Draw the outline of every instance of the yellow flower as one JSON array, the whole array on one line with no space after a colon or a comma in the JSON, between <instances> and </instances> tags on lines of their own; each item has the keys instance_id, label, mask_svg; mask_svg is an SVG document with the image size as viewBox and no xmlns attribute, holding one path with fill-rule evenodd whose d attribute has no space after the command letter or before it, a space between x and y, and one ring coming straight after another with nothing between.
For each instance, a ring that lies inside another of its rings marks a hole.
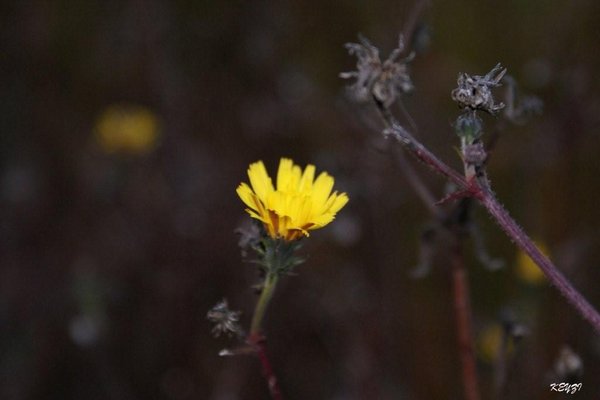
<instances>
[{"instance_id":1,"label":"yellow flower","mask_svg":"<svg viewBox=\"0 0 600 400\"><path fill-rule=\"evenodd\" d=\"M144 107L133 105L114 105L109 107L102 113L97 122L95 132L97 141L105 152L112 153L144 154L154 149L158 139L159 131L159 127L158 118L150 111Z\"/></svg>"},{"instance_id":2,"label":"yellow flower","mask_svg":"<svg viewBox=\"0 0 600 400\"><path fill-rule=\"evenodd\" d=\"M486 326L478 336L477 341L479 356L486 362L491 364L497 360L503 345L504 336L503 327L499 324L491 324ZM512 340L505 343L504 346L508 356L512 355L515 350L515 346Z\"/></svg>"},{"instance_id":3,"label":"yellow flower","mask_svg":"<svg viewBox=\"0 0 600 400\"><path fill-rule=\"evenodd\" d=\"M246 210L252 217L262 221L268 234L273 238L282 238L287 241L292 241L304 236L310 236L308 231L323 227L332 221L337 213L349 200L345 193L332 192L335 179L323 171L315 180L315 165L307 165L303 173L299 165L294 165L292 159L282 158L280 161L275 189L262 161L255 162L249 166L248 173L251 187L245 183L241 183L236 190L238 195L248 207Z\"/></svg>"},{"instance_id":4,"label":"yellow flower","mask_svg":"<svg viewBox=\"0 0 600 400\"><path fill-rule=\"evenodd\" d=\"M537 265L523 251L519 251L517 255L516 270L516 274L519 279L527 284L536 285L540 284L545 281L545 275ZM549 253L547 246L541 241L533 240L542 253L547 256Z\"/></svg>"}]
</instances>

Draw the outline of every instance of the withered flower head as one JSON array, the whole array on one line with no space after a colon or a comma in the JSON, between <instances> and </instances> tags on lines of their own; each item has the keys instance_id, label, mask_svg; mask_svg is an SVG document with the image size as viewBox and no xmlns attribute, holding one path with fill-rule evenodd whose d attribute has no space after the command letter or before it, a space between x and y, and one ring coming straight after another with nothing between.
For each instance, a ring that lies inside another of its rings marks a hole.
<instances>
[{"instance_id":1,"label":"withered flower head","mask_svg":"<svg viewBox=\"0 0 600 400\"><path fill-rule=\"evenodd\" d=\"M459 104L460 108L467 108L473 110L479 110L494 114L505 106L502 102L495 103L492 93L492 88L500 86L500 82L507 71L498 63L491 71L484 76L471 76L465 73L459 74L457 82L459 86L451 92L452 99Z\"/></svg>"},{"instance_id":2,"label":"withered flower head","mask_svg":"<svg viewBox=\"0 0 600 400\"><path fill-rule=\"evenodd\" d=\"M341 73L340 77L344 79L356 78L356 81L350 88L355 98L360 101L368 101L373 97L387 107L394 103L401 95L412 91L414 87L408 72L408 64L413 58L413 52L403 59L399 59L405 48L402 35L399 39L398 47L392 51L388 59L382 62L379 56L379 50L364 37L359 34L359 43L346 43L349 54L357 56L357 71Z\"/></svg>"},{"instance_id":3,"label":"withered flower head","mask_svg":"<svg viewBox=\"0 0 600 400\"><path fill-rule=\"evenodd\" d=\"M238 323L241 312L239 311L233 311L229 310L227 300L225 299L216 304L207 314L207 319L215 323L215 325L212 330L212 334L216 337L218 337L222 334L242 336L243 332Z\"/></svg>"}]
</instances>

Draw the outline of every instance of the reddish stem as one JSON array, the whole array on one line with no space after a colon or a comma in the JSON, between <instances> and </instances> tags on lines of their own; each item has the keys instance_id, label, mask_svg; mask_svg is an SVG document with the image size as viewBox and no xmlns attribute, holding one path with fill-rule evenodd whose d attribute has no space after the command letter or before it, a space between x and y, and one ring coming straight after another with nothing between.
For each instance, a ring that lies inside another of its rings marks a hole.
<instances>
[{"instance_id":1,"label":"reddish stem","mask_svg":"<svg viewBox=\"0 0 600 400\"><path fill-rule=\"evenodd\" d=\"M454 306L456 322L458 346L462 369L462 377L466 400L480 400L473 342L473 336L471 318L471 310L469 296L469 288L467 274L464 263L464 260L460 238L453 249L451 258Z\"/></svg>"},{"instance_id":2,"label":"reddish stem","mask_svg":"<svg viewBox=\"0 0 600 400\"><path fill-rule=\"evenodd\" d=\"M408 132L399 125L394 124L391 128L385 129L384 134L390 134L395 138L412 154L420 161L427 165L434 171L439 173L461 188L468 189L469 185L463 176L450 167L438 158L418 141Z\"/></svg>"},{"instance_id":3,"label":"reddish stem","mask_svg":"<svg viewBox=\"0 0 600 400\"><path fill-rule=\"evenodd\" d=\"M586 320L600 333L600 315L597 311L573 286L558 269L536 246L517 223L513 220L509 214L489 190L482 189L481 194L478 199L481 203L496 220L505 232L517 245L522 250L537 264L544 273L548 279L580 314Z\"/></svg>"},{"instance_id":4,"label":"reddish stem","mask_svg":"<svg viewBox=\"0 0 600 400\"><path fill-rule=\"evenodd\" d=\"M263 375L266 379L271 397L274 400L283 400L276 376L274 372L266 350L266 341L264 336L260 334L252 334L248 339L248 343L254 347L262 366Z\"/></svg>"},{"instance_id":5,"label":"reddish stem","mask_svg":"<svg viewBox=\"0 0 600 400\"><path fill-rule=\"evenodd\" d=\"M434 171L439 173L458 186L462 188L466 189L468 185L464 177L442 161L418 141L414 138L412 134L402 127L391 113L390 110L374 97L373 100L384 122L386 127L383 131L385 137L391 135L399 142L413 155L420 161L427 165Z\"/></svg>"},{"instance_id":6,"label":"reddish stem","mask_svg":"<svg viewBox=\"0 0 600 400\"><path fill-rule=\"evenodd\" d=\"M600 314L572 285L552 262L544 255L540 251L533 242L500 204L486 183L475 180L468 181L428 150L402 127L395 124L390 128L386 129L383 133L392 135L410 152L436 172L440 173L463 190L468 191L471 197L475 198L484 206L513 242L531 258L540 268L549 280L576 310L580 315L592 325L596 332L600 334Z\"/></svg>"}]
</instances>

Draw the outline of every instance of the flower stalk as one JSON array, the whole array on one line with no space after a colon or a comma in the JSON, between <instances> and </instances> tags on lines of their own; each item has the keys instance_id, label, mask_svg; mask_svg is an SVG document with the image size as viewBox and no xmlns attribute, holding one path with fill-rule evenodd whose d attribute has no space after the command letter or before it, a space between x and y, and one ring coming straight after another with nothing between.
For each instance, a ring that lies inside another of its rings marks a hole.
<instances>
[{"instance_id":1,"label":"flower stalk","mask_svg":"<svg viewBox=\"0 0 600 400\"><path fill-rule=\"evenodd\" d=\"M295 253L301 246L300 241L287 242L282 239L273 239L265 234L265 237L253 248L259 257L256 261L261 267L264 274L264 280L261 286L261 292L254 311L251 323L250 333L247 339L247 343L254 348L261 363L263 374L267 382L271 396L273 400L281 400L282 397L278 382L266 350L266 338L263 332L263 323L267 308L273 296L279 278L304 261L302 258L296 256Z\"/></svg>"},{"instance_id":2,"label":"flower stalk","mask_svg":"<svg viewBox=\"0 0 600 400\"><path fill-rule=\"evenodd\" d=\"M278 279L278 274L268 274L265 279L263 286L263 288L258 301L255 308L251 324L250 336L260 335L262 331L262 324L267 307L273 295Z\"/></svg>"},{"instance_id":3,"label":"flower stalk","mask_svg":"<svg viewBox=\"0 0 600 400\"><path fill-rule=\"evenodd\" d=\"M279 275L276 273L266 275L261 294L255 308L251 324L251 329L247 341L255 350L262 366L262 371L267 383L271 396L273 400L282 400L283 398L279 387L277 378L272 367L271 362L267 354L265 337L262 332L262 324L267 307L273 295Z\"/></svg>"}]
</instances>

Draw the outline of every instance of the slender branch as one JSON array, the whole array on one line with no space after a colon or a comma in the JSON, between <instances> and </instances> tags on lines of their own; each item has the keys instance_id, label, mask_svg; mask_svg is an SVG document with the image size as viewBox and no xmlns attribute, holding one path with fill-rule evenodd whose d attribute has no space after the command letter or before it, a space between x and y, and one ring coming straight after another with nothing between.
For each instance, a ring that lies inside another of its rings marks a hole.
<instances>
[{"instance_id":1,"label":"slender branch","mask_svg":"<svg viewBox=\"0 0 600 400\"><path fill-rule=\"evenodd\" d=\"M545 256L541 252L529 237L511 217L508 213L499 203L490 189L485 186L481 181L474 179L468 181L428 150L402 127L396 125L391 128L385 130L384 134L392 134L408 151L435 171L441 174L467 193L478 200L498 223L511 240L531 258L540 268L548 279L577 311L581 316L591 324L600 335L600 314L572 285L552 262Z\"/></svg>"},{"instance_id":2,"label":"slender branch","mask_svg":"<svg viewBox=\"0 0 600 400\"><path fill-rule=\"evenodd\" d=\"M591 324L598 333L600 333L600 315L597 311L573 286L558 269L536 246L533 242L497 200L490 190L483 189L478 199L499 224L505 232L540 268L544 273L548 279L580 314L586 320Z\"/></svg>"},{"instance_id":3,"label":"slender branch","mask_svg":"<svg viewBox=\"0 0 600 400\"><path fill-rule=\"evenodd\" d=\"M465 267L461 241L459 238L453 247L451 257L454 306L456 320L458 348L461 360L463 385L465 392L465 400L480 400L479 392L473 340L471 317L471 309L469 297L469 288L466 268Z\"/></svg>"},{"instance_id":4,"label":"slender branch","mask_svg":"<svg viewBox=\"0 0 600 400\"><path fill-rule=\"evenodd\" d=\"M427 165L435 172L439 173L458 186L466 190L470 188L470 186L462 175L439 159L430 151L414 138L412 135L399 125L395 125L384 131L384 135L391 135L407 149L412 154L420 161Z\"/></svg>"}]
</instances>

